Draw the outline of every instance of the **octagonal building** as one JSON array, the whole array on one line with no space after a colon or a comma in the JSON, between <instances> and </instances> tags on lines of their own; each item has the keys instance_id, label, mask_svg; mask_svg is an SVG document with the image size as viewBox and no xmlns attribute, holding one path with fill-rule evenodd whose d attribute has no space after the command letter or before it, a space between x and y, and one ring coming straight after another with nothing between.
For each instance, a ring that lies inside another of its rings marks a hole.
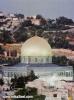
<instances>
[{"instance_id":1,"label":"octagonal building","mask_svg":"<svg viewBox=\"0 0 74 100\"><path fill-rule=\"evenodd\" d=\"M46 40L40 37L36 36L33 37L29 39L22 45L21 52L21 63L52 63L52 51L51 47Z\"/></svg>"},{"instance_id":2,"label":"octagonal building","mask_svg":"<svg viewBox=\"0 0 74 100\"><path fill-rule=\"evenodd\" d=\"M29 74L29 71L30 73L32 69L35 73L35 75L39 77L39 79L45 81L51 85L55 86L53 85L55 85L57 81L63 80L67 80L69 81L73 79L73 71L72 66L60 66L52 63L52 49L48 42L43 38L36 36L35 36L31 38L26 41L27 42L22 43L21 52L20 59L21 57L21 62L18 64L11 66L5 66L1 68L0 69L3 74L3 75L5 82L6 82L12 78L16 75L17 76L22 76L22 75L24 76Z\"/></svg>"}]
</instances>

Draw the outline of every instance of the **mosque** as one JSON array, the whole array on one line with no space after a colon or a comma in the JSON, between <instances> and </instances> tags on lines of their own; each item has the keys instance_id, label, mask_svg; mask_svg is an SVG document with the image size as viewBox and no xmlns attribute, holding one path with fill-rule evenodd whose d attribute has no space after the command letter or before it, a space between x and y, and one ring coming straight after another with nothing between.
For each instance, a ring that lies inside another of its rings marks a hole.
<instances>
[{"instance_id":1,"label":"mosque","mask_svg":"<svg viewBox=\"0 0 74 100\"><path fill-rule=\"evenodd\" d=\"M40 80L43 80L47 82L51 85L54 85L55 82L61 80L72 80L73 78L73 73L72 66L60 66L53 64L52 63L52 58L53 54L52 53L52 49L51 47L46 40L40 37L36 36L35 36L31 38L26 41L26 42L22 44L21 51L21 62L19 64L12 66L7 66L3 67L0 69L2 72L2 77L3 77L5 81L7 81L12 78L16 75L18 76L22 75L26 75L32 70L34 71L37 76L38 76Z\"/></svg>"}]
</instances>

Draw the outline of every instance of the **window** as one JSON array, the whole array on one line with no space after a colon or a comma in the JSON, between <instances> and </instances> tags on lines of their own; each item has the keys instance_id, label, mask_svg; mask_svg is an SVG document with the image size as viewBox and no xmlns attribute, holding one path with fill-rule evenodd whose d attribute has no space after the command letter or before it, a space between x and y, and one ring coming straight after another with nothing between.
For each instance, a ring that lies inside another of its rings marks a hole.
<instances>
[{"instance_id":1,"label":"window","mask_svg":"<svg viewBox=\"0 0 74 100\"><path fill-rule=\"evenodd\" d=\"M24 63L25 61L25 56L24 58Z\"/></svg>"},{"instance_id":2,"label":"window","mask_svg":"<svg viewBox=\"0 0 74 100\"><path fill-rule=\"evenodd\" d=\"M31 63L31 57L28 57L28 63Z\"/></svg>"},{"instance_id":3,"label":"window","mask_svg":"<svg viewBox=\"0 0 74 100\"><path fill-rule=\"evenodd\" d=\"M60 72L60 76L63 76L63 72Z\"/></svg>"},{"instance_id":4,"label":"window","mask_svg":"<svg viewBox=\"0 0 74 100\"><path fill-rule=\"evenodd\" d=\"M49 57L47 57L46 60L47 64L49 61Z\"/></svg>"},{"instance_id":5,"label":"window","mask_svg":"<svg viewBox=\"0 0 74 100\"><path fill-rule=\"evenodd\" d=\"M67 71L66 73L66 77L70 76L69 75Z\"/></svg>"},{"instance_id":6,"label":"window","mask_svg":"<svg viewBox=\"0 0 74 100\"><path fill-rule=\"evenodd\" d=\"M35 58L35 62L37 62L37 58Z\"/></svg>"},{"instance_id":7,"label":"window","mask_svg":"<svg viewBox=\"0 0 74 100\"><path fill-rule=\"evenodd\" d=\"M57 97L57 94L53 94L53 97Z\"/></svg>"}]
</instances>

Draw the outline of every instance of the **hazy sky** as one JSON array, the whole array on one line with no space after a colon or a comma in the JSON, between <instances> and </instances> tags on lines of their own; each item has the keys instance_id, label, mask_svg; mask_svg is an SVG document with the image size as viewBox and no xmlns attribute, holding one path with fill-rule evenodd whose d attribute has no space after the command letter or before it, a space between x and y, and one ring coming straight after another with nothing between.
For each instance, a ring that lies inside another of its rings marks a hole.
<instances>
[{"instance_id":1,"label":"hazy sky","mask_svg":"<svg viewBox=\"0 0 74 100\"><path fill-rule=\"evenodd\" d=\"M21 13L25 15L26 16L32 15L41 14L46 17L49 18L47 17L54 18L55 18L59 16L66 16L66 17L74 19L74 0L0 0L0 10L10 12L17 13Z\"/></svg>"}]
</instances>

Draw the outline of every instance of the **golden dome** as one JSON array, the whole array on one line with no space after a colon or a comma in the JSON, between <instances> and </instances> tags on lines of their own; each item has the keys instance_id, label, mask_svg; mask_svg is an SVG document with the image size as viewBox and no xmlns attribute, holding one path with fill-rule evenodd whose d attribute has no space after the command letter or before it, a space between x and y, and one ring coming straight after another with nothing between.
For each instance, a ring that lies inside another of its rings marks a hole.
<instances>
[{"instance_id":1,"label":"golden dome","mask_svg":"<svg viewBox=\"0 0 74 100\"><path fill-rule=\"evenodd\" d=\"M46 40L40 37L36 36L33 37L29 39L24 43L23 44L21 50L21 54L22 58L24 56L52 56L52 51L50 46Z\"/></svg>"}]
</instances>

